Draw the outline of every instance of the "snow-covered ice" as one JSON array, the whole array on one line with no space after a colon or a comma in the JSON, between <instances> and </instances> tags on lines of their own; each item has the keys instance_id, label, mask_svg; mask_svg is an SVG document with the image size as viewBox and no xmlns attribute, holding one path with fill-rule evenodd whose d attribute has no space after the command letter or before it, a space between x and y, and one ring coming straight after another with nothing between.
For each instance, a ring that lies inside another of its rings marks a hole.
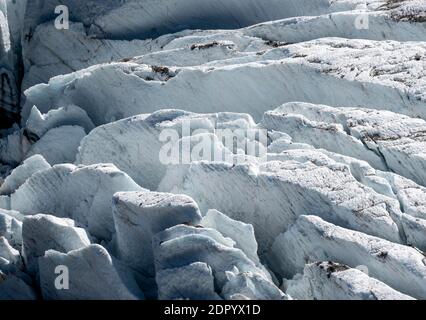
<instances>
[{"instance_id":1,"label":"snow-covered ice","mask_svg":"<svg viewBox=\"0 0 426 320\"><path fill-rule=\"evenodd\" d=\"M324 156L321 160L307 154L308 159L290 154L288 158L281 161L273 161L260 164L251 163L236 165L224 163L195 162L188 166L178 166L170 169L158 188L163 191L188 194L198 202L202 212L214 207L233 218L253 225L259 242L261 252L267 249L278 235L289 227L299 215L308 213L316 214L334 222L397 242L401 241L396 219L401 214L397 203L379 194L359 183L350 173L349 168Z\"/></svg>"},{"instance_id":2,"label":"snow-covered ice","mask_svg":"<svg viewBox=\"0 0 426 320\"><path fill-rule=\"evenodd\" d=\"M106 164L101 164L84 167L79 167L69 164L62 164L37 173L32 176L11 196L11 209L18 211L25 215L32 215L46 212L62 218L71 218L79 224L87 228L91 235L103 239L110 239L115 231L112 209L112 196L118 191L137 191L143 189L132 180L129 176L112 165Z\"/></svg>"},{"instance_id":3,"label":"snow-covered ice","mask_svg":"<svg viewBox=\"0 0 426 320\"><path fill-rule=\"evenodd\" d=\"M397 244L378 238L330 224L315 216L301 216L289 230L278 237L270 251L271 266L276 272L284 277L291 277L302 271L307 261L311 262L329 260L345 264L354 268L363 265L367 267L371 276L404 293L419 299L424 299L426 295L426 282L424 281L426 273L426 258L424 254L414 248Z\"/></svg>"},{"instance_id":4,"label":"snow-covered ice","mask_svg":"<svg viewBox=\"0 0 426 320\"><path fill-rule=\"evenodd\" d=\"M158 298L161 300L175 300L180 299L203 300L221 300L220 296L215 292L214 283L214 279L211 268L205 263L200 262L196 262L185 266L173 269L168 269L157 272L157 282L159 289L159 294Z\"/></svg>"},{"instance_id":5,"label":"snow-covered ice","mask_svg":"<svg viewBox=\"0 0 426 320\"><path fill-rule=\"evenodd\" d=\"M295 299L310 300L314 299L317 300L412 300L412 297L402 294L379 281L373 278L371 278L360 270L337 263L329 262L315 262L317 263L307 264L304 269L303 275L296 276L294 280L289 280L286 284L288 293Z\"/></svg>"},{"instance_id":6,"label":"snow-covered ice","mask_svg":"<svg viewBox=\"0 0 426 320\"><path fill-rule=\"evenodd\" d=\"M47 251L43 257L39 259L40 275L40 285L44 299L51 300L127 300L144 299L143 294L138 287L135 281L129 274L129 270L118 261L111 257L105 248L99 245L91 245L83 248L65 253L52 250ZM55 270L59 266L67 266L71 275L74 273L80 275L77 277L70 277L69 290L58 290L55 286L55 281L56 275Z\"/></svg>"},{"instance_id":7,"label":"snow-covered ice","mask_svg":"<svg viewBox=\"0 0 426 320\"><path fill-rule=\"evenodd\" d=\"M35 104L43 113L58 105L72 103L84 109L97 125L141 113L149 113L168 106L196 112L216 112L227 111L251 113L256 120L260 120L262 113L284 102L299 101L327 104L333 106L382 108L426 119L424 90L425 86L424 67L425 62L421 58L426 51L424 43L378 42L363 40L351 40L335 38L328 38L272 49L260 54L254 52L241 59L230 59L227 65L219 61L196 66L163 68L132 62L121 62L97 65L63 76L52 78L49 83L35 86L26 91L27 100L22 113L24 121ZM108 91L102 89L107 79ZM298 83L303 83L303 88L297 91ZM333 95L329 94L331 88L335 88ZM376 59L369 59L372 54ZM157 78L162 75L167 77Z\"/></svg>"},{"instance_id":8,"label":"snow-covered ice","mask_svg":"<svg viewBox=\"0 0 426 320\"><path fill-rule=\"evenodd\" d=\"M37 273L38 269L38 258L44 256L45 252L49 250L54 250L66 253L70 251L83 248L91 244L85 229L75 227L75 222L71 220L58 218L53 216L38 214L40 215L27 216L24 220L22 226L23 247L22 253L29 273Z\"/></svg>"},{"instance_id":9,"label":"snow-covered ice","mask_svg":"<svg viewBox=\"0 0 426 320\"><path fill-rule=\"evenodd\" d=\"M47 169L51 167L46 161L41 154L35 154L34 156L30 157L24 161L21 165L14 169L9 176L8 176L0 187L0 194L10 194L17 190L21 185L25 183L27 179L31 177L35 173Z\"/></svg>"},{"instance_id":10,"label":"snow-covered ice","mask_svg":"<svg viewBox=\"0 0 426 320\"><path fill-rule=\"evenodd\" d=\"M162 232L155 236L153 244L155 263L157 272L164 270L180 268L183 273L182 267L199 262L206 264L211 268L214 276L214 282L220 289L222 297L229 298L236 295L243 296L246 294L248 298L257 299L282 299L286 297L273 283L269 272L257 266L255 262L251 260L239 249L234 247L234 241L229 238L225 238L217 231L213 229L182 225L173 227ZM174 287L186 286L185 279L188 275L185 275L178 280ZM250 282L252 291L240 283ZM190 272L194 268L186 267L185 273ZM159 287L160 293L163 288Z\"/></svg>"},{"instance_id":11,"label":"snow-covered ice","mask_svg":"<svg viewBox=\"0 0 426 320\"><path fill-rule=\"evenodd\" d=\"M222 146L217 137L208 135L216 133L218 129L235 127L244 130L255 129L255 124L252 118L246 114L221 113L215 114L196 114L178 110L163 110L149 115L140 115L98 127L82 140L76 160L77 164L89 165L99 163L113 163L119 168L129 174L140 185L154 191L166 173L168 166L164 161L159 161L160 154L165 153L170 149L165 148L165 140L169 139L167 132L171 132L176 135L175 141L166 141L175 145L181 143L178 139L186 137L195 141L197 132L207 135L206 139L211 141L213 146L225 153L229 152ZM193 145L199 143L192 143L188 140L189 152L193 150ZM202 156L193 160L204 160ZM183 157L183 151L177 155ZM103 148L99 149L100 144Z\"/></svg>"},{"instance_id":12,"label":"snow-covered ice","mask_svg":"<svg viewBox=\"0 0 426 320\"><path fill-rule=\"evenodd\" d=\"M24 218L25 217L18 212L0 209L0 237L4 237L12 246L19 249L22 245L22 223Z\"/></svg>"},{"instance_id":13,"label":"snow-covered ice","mask_svg":"<svg viewBox=\"0 0 426 320\"><path fill-rule=\"evenodd\" d=\"M117 255L135 269L139 271L147 277L152 277L155 275L152 243L152 236L166 229L179 224L198 225L201 219L201 215L197 204L189 196L172 194L152 192L115 193L113 200L113 212L116 231Z\"/></svg>"},{"instance_id":14,"label":"snow-covered ice","mask_svg":"<svg viewBox=\"0 0 426 320\"><path fill-rule=\"evenodd\" d=\"M381 170L394 172L411 179L422 185L426 185L426 177L422 177L426 169L425 164L426 158L424 152L426 121L417 118L413 118L387 111L356 108L333 108L325 106L300 103L288 103L272 111L265 113L262 123L267 129L285 132L292 136L294 142L308 143L318 148L322 148L369 162L374 167ZM320 135L322 139L316 139Z\"/></svg>"}]
</instances>

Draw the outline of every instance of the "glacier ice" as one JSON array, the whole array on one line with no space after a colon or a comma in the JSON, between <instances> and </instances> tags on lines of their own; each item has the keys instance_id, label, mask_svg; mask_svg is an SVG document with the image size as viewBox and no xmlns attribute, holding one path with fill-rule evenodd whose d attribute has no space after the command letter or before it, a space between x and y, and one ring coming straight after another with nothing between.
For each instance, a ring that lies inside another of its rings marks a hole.
<instances>
[{"instance_id":1,"label":"glacier ice","mask_svg":"<svg viewBox=\"0 0 426 320\"><path fill-rule=\"evenodd\" d=\"M205 263L200 262L196 262L182 267L171 269L162 270L157 273L156 277L159 290L159 294L158 298L161 300L179 300L183 299L198 300L218 300L222 298L215 292L214 283L214 277L212 273L212 269Z\"/></svg>"},{"instance_id":2,"label":"glacier ice","mask_svg":"<svg viewBox=\"0 0 426 320\"><path fill-rule=\"evenodd\" d=\"M286 232L277 237L269 253L272 268L284 277L291 277L302 271L307 260L311 262L329 260L344 264L354 268L358 266L363 265L367 267L371 276L388 284L395 289L418 299L424 299L426 295L426 284L424 280L426 272L426 257L414 248L394 243L356 231L346 229L329 223L316 216L301 216L293 226Z\"/></svg>"},{"instance_id":3,"label":"glacier ice","mask_svg":"<svg viewBox=\"0 0 426 320\"><path fill-rule=\"evenodd\" d=\"M50 130L56 128L64 126L78 126L84 128L85 132L88 133L95 127L86 112L77 106L73 105L69 105L67 106L51 110L46 114L42 114L35 105L31 110L31 112L25 126L25 132L31 139L36 141L39 139Z\"/></svg>"},{"instance_id":4,"label":"glacier ice","mask_svg":"<svg viewBox=\"0 0 426 320\"><path fill-rule=\"evenodd\" d=\"M25 217L18 212L0 209L0 237L4 237L13 247L18 248L22 247L22 223L24 218Z\"/></svg>"},{"instance_id":5,"label":"glacier ice","mask_svg":"<svg viewBox=\"0 0 426 320\"><path fill-rule=\"evenodd\" d=\"M425 85L422 66L424 61L415 58L424 55L425 45L409 42L385 42L327 38L287 46L283 49L274 47L262 54L254 52L241 59L230 59L231 64L224 64L220 61L197 66L160 68L150 65L134 62L120 62L96 65L67 75L52 78L48 84L36 85L26 91L26 102L22 112L23 121L27 118L31 109L35 104L43 113L62 103L72 103L84 109L96 125L102 124L137 114L153 112L166 106L170 106L194 112L217 112L226 111L250 113L256 120L260 120L263 112L284 102L299 101L327 104L333 106L383 108L412 116L426 118L424 111L426 103L422 91ZM399 61L397 66L385 64L390 59ZM99 90L108 78L108 90ZM298 83L304 83L303 90L296 90ZM167 70L165 79L157 77ZM328 94L330 87L334 87L333 95ZM370 55L376 55L376 59L370 59ZM403 70L397 69L401 65L405 66Z\"/></svg>"},{"instance_id":6,"label":"glacier ice","mask_svg":"<svg viewBox=\"0 0 426 320\"><path fill-rule=\"evenodd\" d=\"M213 207L225 213L232 218L254 225L261 252L267 250L276 237L290 226L299 215L309 213L318 215L340 224L394 241L401 242L396 219L401 214L397 202L376 193L355 180L347 167L323 156L322 161L313 157L312 153L306 153L306 157L313 160L298 159L297 154L280 161L272 161L260 164L251 163L236 165L224 163L195 162L188 166L171 167L158 188L163 191L188 194L198 203L203 212Z\"/></svg>"},{"instance_id":7,"label":"glacier ice","mask_svg":"<svg viewBox=\"0 0 426 320\"><path fill-rule=\"evenodd\" d=\"M413 118L387 111L356 108L334 108L325 106L302 103L288 103L272 111L265 113L262 123L268 130L284 131L292 136L294 142L308 143L318 148L322 148L369 162L374 167L381 170L394 172L411 179L422 185L426 185L426 178L423 177L425 156L423 152L424 134L426 127L426 122L421 119ZM323 139L316 139L319 133Z\"/></svg>"},{"instance_id":8,"label":"glacier ice","mask_svg":"<svg viewBox=\"0 0 426 320\"><path fill-rule=\"evenodd\" d=\"M164 141L171 144L170 149L174 149L174 144L178 147L182 142L179 138L187 138L189 153L193 150L193 145L198 145L196 133L205 134L201 140L208 140L215 149L221 154L231 153L218 142L216 135L212 136L207 134L214 134L218 129L237 127L244 131L255 127L255 123L251 117L245 114L222 113L214 114L195 114L178 110L162 110L149 115L141 115L125 119L105 125L96 128L82 140L76 160L77 164L92 165L100 162L113 163L119 168L127 173L140 185L151 190L156 190L160 182L166 173L168 166L165 162L180 162L179 160L167 157L163 161L159 161L161 154L169 151ZM208 157L198 156L196 160L208 159ZM183 157L185 152L178 152L177 157ZM170 132L170 137L173 141L168 141ZM102 149L98 148L101 143Z\"/></svg>"},{"instance_id":9,"label":"glacier ice","mask_svg":"<svg viewBox=\"0 0 426 320\"><path fill-rule=\"evenodd\" d=\"M53 216L39 214L25 217L22 226L22 236L23 240L22 245L22 253L27 269L29 273L38 273L38 263L39 257L43 257L46 251L50 250L54 250L65 253L74 250L86 247L91 243L85 230L81 228L76 228L73 220L57 218Z\"/></svg>"},{"instance_id":10,"label":"glacier ice","mask_svg":"<svg viewBox=\"0 0 426 320\"><path fill-rule=\"evenodd\" d=\"M41 139L34 143L24 157L30 157L38 154L43 156L50 165L66 163L74 163L76 158L77 151L81 141L86 134L83 128L79 126L63 126L51 129L44 134Z\"/></svg>"},{"instance_id":11,"label":"glacier ice","mask_svg":"<svg viewBox=\"0 0 426 320\"><path fill-rule=\"evenodd\" d=\"M16 192L11 195L11 209L18 211L25 215L32 215L45 212L60 217L74 219L79 225L87 227L90 234L100 239L110 239L115 231L112 210L112 195L119 191L134 191L143 190L128 175L109 164L101 164L79 167L69 164L62 164L37 173L27 180Z\"/></svg>"},{"instance_id":12,"label":"glacier ice","mask_svg":"<svg viewBox=\"0 0 426 320\"><path fill-rule=\"evenodd\" d=\"M20 278L13 275L7 274L3 274L0 270L0 300L37 300L38 296L32 287Z\"/></svg>"},{"instance_id":13,"label":"glacier ice","mask_svg":"<svg viewBox=\"0 0 426 320\"><path fill-rule=\"evenodd\" d=\"M338 263L328 262L317 262L305 266L303 275L299 275L293 280L289 280L286 284L288 294L296 299L307 300L407 300L412 300L412 297L402 294L383 283L369 276L358 269L349 267Z\"/></svg>"},{"instance_id":14,"label":"glacier ice","mask_svg":"<svg viewBox=\"0 0 426 320\"><path fill-rule=\"evenodd\" d=\"M34 156L30 157L24 161L21 165L14 169L9 176L8 176L0 187L0 193L4 195L12 194L15 191L23 184L25 183L27 179L31 177L35 173L47 169L51 167L49 163L39 154L35 154Z\"/></svg>"},{"instance_id":15,"label":"glacier ice","mask_svg":"<svg viewBox=\"0 0 426 320\"><path fill-rule=\"evenodd\" d=\"M113 212L116 231L116 244L118 257L140 272L147 277L151 277L155 276L153 251L152 246L152 237L156 234L166 229L179 224L198 225L201 219L201 214L197 204L189 196L172 194L152 192L129 192L115 194L113 200Z\"/></svg>"},{"instance_id":16,"label":"glacier ice","mask_svg":"<svg viewBox=\"0 0 426 320\"><path fill-rule=\"evenodd\" d=\"M213 209L208 211L202 219L200 223L203 227L208 228L216 229L223 235L234 240L235 242L235 246L243 251L251 260L255 262L259 262L259 259L257 255L258 247L254 232L254 229L252 225L243 223L243 222L234 220L230 218L226 215L218 211Z\"/></svg>"},{"instance_id":17,"label":"glacier ice","mask_svg":"<svg viewBox=\"0 0 426 320\"><path fill-rule=\"evenodd\" d=\"M246 254L234 246L234 241L229 238L225 238L220 233L213 229L183 225L178 225L157 234L153 241L154 256L157 275L161 275L160 271L168 270L170 271L178 268L182 272L188 273L190 271L194 272L192 267L194 263L203 263L208 265L211 269L214 279L215 286L219 287L223 298L245 295L253 299L282 299L287 298L285 294L275 286L268 271L255 265L257 264L248 258ZM176 281L175 287L180 288L180 286L186 287L185 276ZM247 290L242 283L250 282L253 290ZM158 287L161 293L163 287ZM205 272L203 276L209 276ZM164 289L168 291L168 286Z\"/></svg>"},{"instance_id":18,"label":"glacier ice","mask_svg":"<svg viewBox=\"0 0 426 320\"><path fill-rule=\"evenodd\" d=\"M40 279L40 285L42 293L44 299L51 300L72 300L76 299L83 300L130 300L143 299L144 296L138 287L135 281L129 274L129 270L109 255L105 248L99 245L94 244L89 246L66 253L62 253L54 250L47 251L44 256L39 259ZM55 286L55 269L59 266L67 266L70 274L77 274L77 277L70 277L69 290L57 290Z\"/></svg>"},{"instance_id":19,"label":"glacier ice","mask_svg":"<svg viewBox=\"0 0 426 320\"><path fill-rule=\"evenodd\" d=\"M9 243L6 238L2 237L0 237L0 257L4 259L5 259L11 263L16 265L21 263L21 261L20 252L12 247Z\"/></svg>"}]
</instances>

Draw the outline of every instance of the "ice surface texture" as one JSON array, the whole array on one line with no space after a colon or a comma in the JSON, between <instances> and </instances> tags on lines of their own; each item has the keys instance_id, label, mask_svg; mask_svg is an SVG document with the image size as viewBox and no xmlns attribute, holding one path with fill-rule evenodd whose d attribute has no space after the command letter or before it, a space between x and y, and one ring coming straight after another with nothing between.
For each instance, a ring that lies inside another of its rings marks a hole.
<instances>
[{"instance_id":1,"label":"ice surface texture","mask_svg":"<svg viewBox=\"0 0 426 320\"><path fill-rule=\"evenodd\" d=\"M0 276L0 299L124 299L226 299L350 299L367 300L426 299L426 26L424 1L350 0L218 0L54 0L24 1L0 0ZM56 5L66 5L72 14L68 30L59 30L54 25Z\"/></svg>"}]
</instances>

